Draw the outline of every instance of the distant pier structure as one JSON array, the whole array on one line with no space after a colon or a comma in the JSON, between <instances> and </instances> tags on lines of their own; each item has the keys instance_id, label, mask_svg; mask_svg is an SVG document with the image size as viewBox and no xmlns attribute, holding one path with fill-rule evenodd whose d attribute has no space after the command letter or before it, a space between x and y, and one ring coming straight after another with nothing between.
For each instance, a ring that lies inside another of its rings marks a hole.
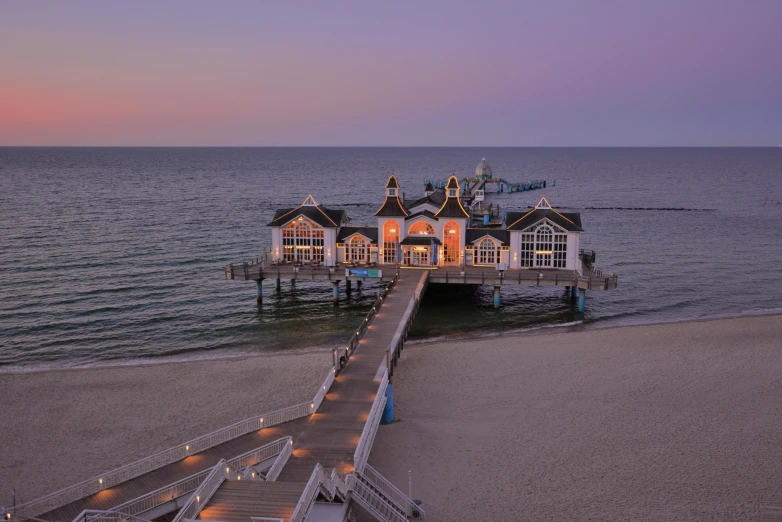
<instances>
[{"instance_id":1,"label":"distant pier structure","mask_svg":"<svg viewBox=\"0 0 782 522\"><path fill-rule=\"evenodd\" d=\"M500 212L499 206L492 203L485 187L490 184L502 191L505 186L544 188L548 184L542 180L513 184L495 176L485 158L477 165L475 177L460 182L454 174L443 183L427 180L422 198L407 201L396 176L391 175L386 182L384 198L374 215L375 221L364 226L350 226L346 211L322 206L310 195L297 207L278 210L268 226L272 228L272 245L258 258L250 262L226 265L225 278L256 281L258 289L258 301L263 301L262 280L272 278L278 290L282 279L304 279L328 281L332 284L334 300L338 301L341 282L345 281L345 290L350 293L351 283L372 280L388 281L399 270L430 270L430 283L488 285L494 286L494 306L500 308L500 289L506 285L567 287L579 312L585 311L587 291L611 290L617 287L618 276L595 267L596 253L580 246L580 235L583 231L580 213L558 212L543 196L532 209Z\"/></svg>"}]
</instances>

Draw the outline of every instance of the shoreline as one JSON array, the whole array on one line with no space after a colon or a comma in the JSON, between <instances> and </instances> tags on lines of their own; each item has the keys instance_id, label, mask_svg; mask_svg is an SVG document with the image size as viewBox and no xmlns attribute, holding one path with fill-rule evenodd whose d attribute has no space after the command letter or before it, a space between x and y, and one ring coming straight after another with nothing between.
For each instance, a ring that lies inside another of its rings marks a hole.
<instances>
[{"instance_id":1,"label":"shoreline","mask_svg":"<svg viewBox=\"0 0 782 522\"><path fill-rule=\"evenodd\" d=\"M693 323L752 317L762 317L782 315L782 307L756 311L749 310L737 313L702 317L666 320L656 320L626 324L604 324L612 318L600 318L589 321L576 321L560 324L543 325L515 330L488 332L458 336L440 336L429 338L407 340L406 345L426 345L430 344L475 341L493 338L520 337L599 330L607 330L671 324ZM55 372L134 367L142 367L183 363L246 359L282 356L296 356L320 353L328 355L333 347L314 347L310 346L266 352L247 352L229 353L207 356L163 355L132 359L107 360L71 366L54 364L48 365L44 363L22 367L10 365L6 367L0 366L0 376L32 374ZM210 352L196 352L201 354Z\"/></svg>"}]
</instances>

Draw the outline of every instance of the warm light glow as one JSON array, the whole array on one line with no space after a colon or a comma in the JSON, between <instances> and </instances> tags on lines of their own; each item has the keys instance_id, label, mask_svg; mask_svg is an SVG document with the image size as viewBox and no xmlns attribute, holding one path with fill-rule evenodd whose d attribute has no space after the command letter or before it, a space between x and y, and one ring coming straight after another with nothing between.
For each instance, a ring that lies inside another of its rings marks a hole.
<instances>
[{"instance_id":1,"label":"warm light glow","mask_svg":"<svg viewBox=\"0 0 782 522\"><path fill-rule=\"evenodd\" d=\"M450 228L449 233L454 234L456 233L456 230L455 229L451 229Z\"/></svg>"},{"instance_id":2,"label":"warm light glow","mask_svg":"<svg viewBox=\"0 0 782 522\"><path fill-rule=\"evenodd\" d=\"M413 250L416 251L425 251L428 249L425 247L414 247Z\"/></svg>"},{"instance_id":3,"label":"warm light glow","mask_svg":"<svg viewBox=\"0 0 782 522\"><path fill-rule=\"evenodd\" d=\"M226 473L230 472L229 471L229 467L226 467Z\"/></svg>"},{"instance_id":4,"label":"warm light glow","mask_svg":"<svg viewBox=\"0 0 782 522\"><path fill-rule=\"evenodd\" d=\"M196 496L196 501L199 502L200 502L200 496Z\"/></svg>"},{"instance_id":5,"label":"warm light glow","mask_svg":"<svg viewBox=\"0 0 782 522\"><path fill-rule=\"evenodd\" d=\"M551 254L554 252L551 250L536 250L535 253L538 254Z\"/></svg>"},{"instance_id":6,"label":"warm light glow","mask_svg":"<svg viewBox=\"0 0 782 522\"><path fill-rule=\"evenodd\" d=\"M396 229L395 228L391 228L390 230L389 228L389 232L394 233L396 232Z\"/></svg>"},{"instance_id":7,"label":"warm light glow","mask_svg":"<svg viewBox=\"0 0 782 522\"><path fill-rule=\"evenodd\" d=\"M315 408L314 407L314 403L311 403L311 409Z\"/></svg>"},{"instance_id":8,"label":"warm light glow","mask_svg":"<svg viewBox=\"0 0 782 522\"><path fill-rule=\"evenodd\" d=\"M102 485L103 483L103 479L101 479L103 478L99 479L99 484Z\"/></svg>"},{"instance_id":9,"label":"warm light glow","mask_svg":"<svg viewBox=\"0 0 782 522\"><path fill-rule=\"evenodd\" d=\"M264 422L264 418L260 418L260 422L263 423Z\"/></svg>"},{"instance_id":10,"label":"warm light glow","mask_svg":"<svg viewBox=\"0 0 782 522\"><path fill-rule=\"evenodd\" d=\"M241 480L241 476L237 476L237 480Z\"/></svg>"},{"instance_id":11,"label":"warm light glow","mask_svg":"<svg viewBox=\"0 0 782 522\"><path fill-rule=\"evenodd\" d=\"M189 451L189 445L186 445L186 451Z\"/></svg>"}]
</instances>

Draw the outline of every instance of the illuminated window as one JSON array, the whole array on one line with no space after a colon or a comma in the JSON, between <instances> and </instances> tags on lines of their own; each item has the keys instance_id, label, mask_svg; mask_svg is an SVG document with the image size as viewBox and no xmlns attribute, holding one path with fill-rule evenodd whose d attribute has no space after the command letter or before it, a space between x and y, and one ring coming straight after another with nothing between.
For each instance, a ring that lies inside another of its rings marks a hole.
<instances>
[{"instance_id":1,"label":"illuminated window","mask_svg":"<svg viewBox=\"0 0 782 522\"><path fill-rule=\"evenodd\" d=\"M363 237L356 235L349 242L346 249L346 260L350 262L369 262L369 246L367 242Z\"/></svg>"},{"instance_id":2,"label":"illuminated window","mask_svg":"<svg viewBox=\"0 0 782 522\"><path fill-rule=\"evenodd\" d=\"M443 260L444 264L459 264L460 260L460 230L459 225L455 222L449 222L444 226L443 237Z\"/></svg>"},{"instance_id":3,"label":"illuminated window","mask_svg":"<svg viewBox=\"0 0 782 522\"><path fill-rule=\"evenodd\" d=\"M384 224L383 231L383 262L387 264L396 263L397 261L397 250L399 242L399 228L396 222L392 221L388 221Z\"/></svg>"},{"instance_id":4,"label":"illuminated window","mask_svg":"<svg viewBox=\"0 0 782 522\"><path fill-rule=\"evenodd\" d=\"M420 220L419 222L415 223L409 228L408 235L434 235L435 231L433 227L429 224Z\"/></svg>"},{"instance_id":5,"label":"illuminated window","mask_svg":"<svg viewBox=\"0 0 782 522\"><path fill-rule=\"evenodd\" d=\"M493 240L486 238L480 242L477 251L477 256L478 264L497 264L497 248Z\"/></svg>"},{"instance_id":6,"label":"illuminated window","mask_svg":"<svg viewBox=\"0 0 782 522\"><path fill-rule=\"evenodd\" d=\"M323 262L324 258L324 233L323 229L310 220L300 217L287 225L282 229L283 251L283 258L288 261L300 261L304 262L317 261Z\"/></svg>"}]
</instances>

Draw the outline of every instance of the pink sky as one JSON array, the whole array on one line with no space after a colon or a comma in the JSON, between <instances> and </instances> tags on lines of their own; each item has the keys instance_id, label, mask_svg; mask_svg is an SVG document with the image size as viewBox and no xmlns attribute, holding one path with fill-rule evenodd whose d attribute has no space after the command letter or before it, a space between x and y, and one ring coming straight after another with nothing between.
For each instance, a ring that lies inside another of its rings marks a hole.
<instances>
[{"instance_id":1,"label":"pink sky","mask_svg":"<svg viewBox=\"0 0 782 522\"><path fill-rule=\"evenodd\" d=\"M4 2L0 8L0 145L521 145L776 145L782 142L782 2L684 1L641 2L571 0L555 2L407 3L336 2L330 3L251 2L205 3Z\"/></svg>"}]
</instances>

